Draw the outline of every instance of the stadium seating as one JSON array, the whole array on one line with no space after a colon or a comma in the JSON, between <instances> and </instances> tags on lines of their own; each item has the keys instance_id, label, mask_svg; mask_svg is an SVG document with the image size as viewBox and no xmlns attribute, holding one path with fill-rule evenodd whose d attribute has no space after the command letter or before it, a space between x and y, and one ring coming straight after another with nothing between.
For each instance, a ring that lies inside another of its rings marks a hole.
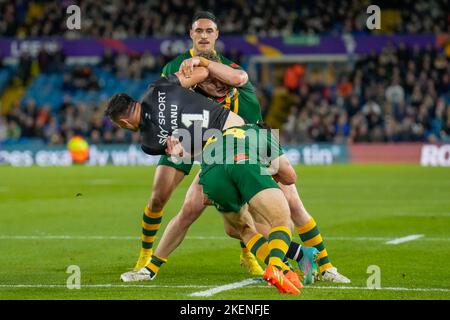
<instances>
[{"instance_id":1,"label":"stadium seating","mask_svg":"<svg viewBox=\"0 0 450 320\"><path fill-rule=\"evenodd\" d=\"M50 106L52 111L57 112L63 101L64 95L70 95L72 103L84 102L97 104L101 101L118 92L126 92L130 95L138 99L148 85L160 76L157 74L148 74L145 78L138 80L127 79L119 78L109 72L96 67L95 72L100 84L100 90L77 90L72 93L65 92L63 86L63 75L59 74L41 74L37 76L27 90L22 99L23 104L29 99L34 99L39 107L46 104Z\"/></svg>"}]
</instances>

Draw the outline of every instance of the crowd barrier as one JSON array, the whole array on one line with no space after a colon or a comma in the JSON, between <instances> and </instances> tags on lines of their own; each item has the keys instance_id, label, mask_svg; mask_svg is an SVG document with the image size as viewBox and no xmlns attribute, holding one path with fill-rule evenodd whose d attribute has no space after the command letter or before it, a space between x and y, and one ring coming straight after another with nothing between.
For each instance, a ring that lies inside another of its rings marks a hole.
<instances>
[{"instance_id":1,"label":"crowd barrier","mask_svg":"<svg viewBox=\"0 0 450 320\"><path fill-rule=\"evenodd\" d=\"M284 150L287 156L293 164L312 165L328 165L340 163L407 163L425 166L450 166L450 144L437 145L414 143L400 143L396 144L355 144L351 145L341 144L309 144L284 146ZM43 146L26 145L0 145L0 163L5 165L18 166L69 166L73 164L73 154L64 146ZM154 165L159 161L159 156L149 156L143 153L138 145L112 144L114 145L90 145L84 165L97 166L111 165L120 166Z\"/></svg>"}]
</instances>

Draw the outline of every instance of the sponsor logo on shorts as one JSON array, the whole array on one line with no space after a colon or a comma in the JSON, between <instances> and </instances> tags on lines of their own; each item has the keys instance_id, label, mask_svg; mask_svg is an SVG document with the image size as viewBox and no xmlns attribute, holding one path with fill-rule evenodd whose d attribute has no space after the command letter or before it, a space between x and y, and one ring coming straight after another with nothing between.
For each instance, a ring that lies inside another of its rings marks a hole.
<instances>
[{"instance_id":1,"label":"sponsor logo on shorts","mask_svg":"<svg viewBox=\"0 0 450 320\"><path fill-rule=\"evenodd\" d=\"M244 160L250 159L249 158L249 156L245 154L238 154L234 156L233 160L237 162Z\"/></svg>"}]
</instances>

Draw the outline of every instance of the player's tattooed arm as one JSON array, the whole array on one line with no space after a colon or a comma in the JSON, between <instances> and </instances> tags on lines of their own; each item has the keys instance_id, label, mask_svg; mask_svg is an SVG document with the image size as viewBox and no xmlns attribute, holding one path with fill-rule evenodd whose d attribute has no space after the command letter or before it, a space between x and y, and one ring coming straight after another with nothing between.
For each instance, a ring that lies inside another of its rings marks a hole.
<instances>
[{"instance_id":1,"label":"player's tattooed arm","mask_svg":"<svg viewBox=\"0 0 450 320\"><path fill-rule=\"evenodd\" d=\"M208 69L210 75L215 78L228 85L234 87L240 87L246 84L248 80L248 76L246 72L242 70L236 69L221 63L209 60L203 57L198 57L196 56L191 58L184 60L180 66L179 72L180 72L187 78L191 77L196 67L204 67Z\"/></svg>"},{"instance_id":2,"label":"player's tattooed arm","mask_svg":"<svg viewBox=\"0 0 450 320\"><path fill-rule=\"evenodd\" d=\"M207 66L211 77L215 78L228 85L234 87L240 87L244 85L248 82L248 75L245 71L233 68L224 64L217 62L208 60L202 57L200 59L203 61L205 60L209 62L203 62Z\"/></svg>"},{"instance_id":3,"label":"player's tattooed arm","mask_svg":"<svg viewBox=\"0 0 450 320\"><path fill-rule=\"evenodd\" d=\"M186 88L190 88L201 82L202 82L207 79L209 75L209 71L204 67L195 67L192 73L187 77L180 71L176 72L175 74L178 78L182 87Z\"/></svg>"}]
</instances>

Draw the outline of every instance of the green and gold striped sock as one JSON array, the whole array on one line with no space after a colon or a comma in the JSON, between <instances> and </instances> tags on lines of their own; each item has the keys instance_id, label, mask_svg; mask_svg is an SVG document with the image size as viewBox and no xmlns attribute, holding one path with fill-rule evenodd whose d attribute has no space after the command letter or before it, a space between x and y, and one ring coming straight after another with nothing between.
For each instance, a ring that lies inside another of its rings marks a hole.
<instances>
[{"instance_id":1,"label":"green and gold striped sock","mask_svg":"<svg viewBox=\"0 0 450 320\"><path fill-rule=\"evenodd\" d=\"M167 259L161 258L154 255L153 255L151 259L151 262L145 267L150 273L152 278L157 274L159 270L162 265L163 264L167 262Z\"/></svg>"},{"instance_id":2,"label":"green and gold striped sock","mask_svg":"<svg viewBox=\"0 0 450 320\"><path fill-rule=\"evenodd\" d=\"M265 264L267 265L269 262L269 252L270 254L269 246L267 241L263 236L262 234L256 234L247 242L246 247L261 261ZM288 266L284 264L283 263L282 269L285 270L290 270Z\"/></svg>"},{"instance_id":3,"label":"green and gold striped sock","mask_svg":"<svg viewBox=\"0 0 450 320\"><path fill-rule=\"evenodd\" d=\"M284 269L285 263L284 265L283 261L290 245L291 241L291 233L290 229L284 226L279 226L271 229L269 235L269 240L268 244L270 252L269 255L269 264L275 266L281 270Z\"/></svg>"},{"instance_id":4,"label":"green and gold striped sock","mask_svg":"<svg viewBox=\"0 0 450 320\"><path fill-rule=\"evenodd\" d=\"M242 253L247 253L251 251L248 249L243 241L240 241L240 245L242 249Z\"/></svg>"},{"instance_id":5,"label":"green and gold striped sock","mask_svg":"<svg viewBox=\"0 0 450 320\"><path fill-rule=\"evenodd\" d=\"M267 265L269 261L269 249L267 241L263 236L262 234L256 234L247 242L246 247L261 261L265 264Z\"/></svg>"},{"instance_id":6,"label":"green and gold striped sock","mask_svg":"<svg viewBox=\"0 0 450 320\"><path fill-rule=\"evenodd\" d=\"M150 251L156 238L156 234L160 228L163 214L163 211L157 212L153 212L145 206L143 217L142 226L142 234L141 238L142 242L142 251Z\"/></svg>"},{"instance_id":7,"label":"green and gold striped sock","mask_svg":"<svg viewBox=\"0 0 450 320\"><path fill-rule=\"evenodd\" d=\"M296 231L299 235L305 246L314 247L319 251L319 271L322 273L329 268L333 267L329 260L328 254L324 243L323 242L322 237L315 221L312 217L309 222L301 226L296 227Z\"/></svg>"}]
</instances>

